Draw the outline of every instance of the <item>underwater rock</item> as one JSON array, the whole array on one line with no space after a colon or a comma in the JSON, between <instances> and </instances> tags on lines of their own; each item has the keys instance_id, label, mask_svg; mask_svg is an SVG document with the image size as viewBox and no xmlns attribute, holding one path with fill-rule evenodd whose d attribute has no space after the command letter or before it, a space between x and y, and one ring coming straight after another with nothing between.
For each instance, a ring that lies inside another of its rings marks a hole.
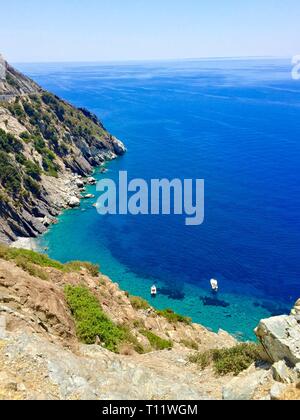
<instances>
[{"instance_id":1,"label":"underwater rock","mask_svg":"<svg viewBox=\"0 0 300 420\"><path fill-rule=\"evenodd\" d=\"M174 289L164 288L159 288L158 290L159 294L161 294L170 298L170 299L177 300L183 300L185 297L185 295L183 291Z\"/></svg>"},{"instance_id":2,"label":"underwater rock","mask_svg":"<svg viewBox=\"0 0 300 420\"><path fill-rule=\"evenodd\" d=\"M217 298L206 297L202 297L199 299L203 302L204 306L210 306L223 307L225 308L230 306L231 305L227 302L222 300L220 300Z\"/></svg>"}]
</instances>

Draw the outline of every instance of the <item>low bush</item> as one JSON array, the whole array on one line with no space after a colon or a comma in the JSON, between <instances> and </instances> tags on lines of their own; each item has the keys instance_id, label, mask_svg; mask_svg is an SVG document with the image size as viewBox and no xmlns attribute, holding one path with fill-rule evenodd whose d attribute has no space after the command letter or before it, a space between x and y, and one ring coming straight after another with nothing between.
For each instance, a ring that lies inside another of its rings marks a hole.
<instances>
[{"instance_id":1,"label":"low bush","mask_svg":"<svg viewBox=\"0 0 300 420\"><path fill-rule=\"evenodd\" d=\"M39 197L41 193L41 189L40 186L37 181L36 181L32 178L29 176L25 176L24 180L24 184L26 188L26 189L33 193L35 196Z\"/></svg>"},{"instance_id":2,"label":"low bush","mask_svg":"<svg viewBox=\"0 0 300 420\"><path fill-rule=\"evenodd\" d=\"M173 323L183 323L189 325L190 325L192 321L191 318L180 315L174 312L173 310L169 309L164 309L166 310L161 310L157 311L157 314L165 318L170 322Z\"/></svg>"},{"instance_id":3,"label":"low bush","mask_svg":"<svg viewBox=\"0 0 300 420\"><path fill-rule=\"evenodd\" d=\"M74 317L76 326L77 335L80 340L86 344L95 344L97 337L99 337L105 348L116 353L119 345L126 340L126 335L123 329L114 324L106 315L103 311L97 299L87 288L78 286L76 287L69 285L65 287L65 294L66 300Z\"/></svg>"},{"instance_id":4,"label":"low bush","mask_svg":"<svg viewBox=\"0 0 300 420\"><path fill-rule=\"evenodd\" d=\"M48 256L33 251L27 250L22 249L10 248L4 245L0 245L0 258L7 260L15 260L20 257L24 258L28 262L36 265L42 267L49 267L64 271L66 267L62 264L49 258Z\"/></svg>"},{"instance_id":5,"label":"low bush","mask_svg":"<svg viewBox=\"0 0 300 420\"><path fill-rule=\"evenodd\" d=\"M14 258L14 260L15 264L31 275L35 277L38 277L43 280L49 280L49 277L47 273L39 267L29 262L27 258L21 255L20 255Z\"/></svg>"},{"instance_id":6,"label":"low bush","mask_svg":"<svg viewBox=\"0 0 300 420\"><path fill-rule=\"evenodd\" d=\"M38 181L41 179L41 169L38 164L29 160L26 160L24 163L26 174L35 180Z\"/></svg>"},{"instance_id":7,"label":"low bush","mask_svg":"<svg viewBox=\"0 0 300 420\"><path fill-rule=\"evenodd\" d=\"M198 350L199 348L199 347L196 341L189 339L182 339L180 343L184 346L192 350Z\"/></svg>"},{"instance_id":8,"label":"low bush","mask_svg":"<svg viewBox=\"0 0 300 420\"><path fill-rule=\"evenodd\" d=\"M149 303L145 300L137 296L129 296L129 299L131 304L134 309L139 310L146 310L150 308L150 307Z\"/></svg>"},{"instance_id":9,"label":"low bush","mask_svg":"<svg viewBox=\"0 0 300 420\"><path fill-rule=\"evenodd\" d=\"M0 150L9 153L18 153L23 150L23 145L21 141L11 134L10 133L6 133L4 130L0 129Z\"/></svg>"},{"instance_id":10,"label":"low bush","mask_svg":"<svg viewBox=\"0 0 300 420\"><path fill-rule=\"evenodd\" d=\"M87 262L75 261L73 261L65 264L65 269L67 269L69 271L79 271L82 269L86 269L89 273L90 275L94 277L99 277L100 267L101 266Z\"/></svg>"},{"instance_id":11,"label":"low bush","mask_svg":"<svg viewBox=\"0 0 300 420\"><path fill-rule=\"evenodd\" d=\"M218 349L192 355L189 359L191 363L196 363L203 369L207 367L212 363L214 367L215 373L222 376L232 373L236 376L248 368L254 363L263 360L267 360L263 350L260 345L253 343L244 343L228 349Z\"/></svg>"},{"instance_id":12,"label":"low bush","mask_svg":"<svg viewBox=\"0 0 300 420\"><path fill-rule=\"evenodd\" d=\"M22 188L22 178L17 166L10 162L10 158L8 154L0 150L0 182L7 192L9 192L16 196L21 192Z\"/></svg>"},{"instance_id":13,"label":"low bush","mask_svg":"<svg viewBox=\"0 0 300 420\"><path fill-rule=\"evenodd\" d=\"M152 332L148 330L141 330L140 333L145 336L148 340L152 348L153 348L156 350L164 350L168 349L170 350L173 346L173 345L172 341L163 339Z\"/></svg>"}]
</instances>

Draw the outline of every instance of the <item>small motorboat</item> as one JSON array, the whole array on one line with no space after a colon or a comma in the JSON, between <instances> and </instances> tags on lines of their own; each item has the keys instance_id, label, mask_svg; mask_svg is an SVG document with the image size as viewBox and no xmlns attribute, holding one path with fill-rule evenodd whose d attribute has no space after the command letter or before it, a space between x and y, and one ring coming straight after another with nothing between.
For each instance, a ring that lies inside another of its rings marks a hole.
<instances>
[{"instance_id":1,"label":"small motorboat","mask_svg":"<svg viewBox=\"0 0 300 420\"><path fill-rule=\"evenodd\" d=\"M215 279L211 279L210 282L212 290L215 293L217 293L219 289L218 281Z\"/></svg>"},{"instance_id":2,"label":"small motorboat","mask_svg":"<svg viewBox=\"0 0 300 420\"><path fill-rule=\"evenodd\" d=\"M151 295L152 297L156 297L157 293L157 288L154 284L151 288Z\"/></svg>"}]
</instances>

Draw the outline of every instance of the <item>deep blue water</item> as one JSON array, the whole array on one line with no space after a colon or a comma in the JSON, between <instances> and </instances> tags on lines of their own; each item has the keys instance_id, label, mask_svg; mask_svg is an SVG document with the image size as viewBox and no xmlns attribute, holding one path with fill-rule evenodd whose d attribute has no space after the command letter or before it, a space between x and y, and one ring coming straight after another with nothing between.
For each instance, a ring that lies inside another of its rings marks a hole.
<instances>
[{"instance_id":1,"label":"deep blue water","mask_svg":"<svg viewBox=\"0 0 300 420\"><path fill-rule=\"evenodd\" d=\"M163 289L154 304L159 307L171 307L215 330L223 328L244 338L253 337L252 331L260 318L288 310L300 295L300 225L299 221L300 187L299 164L300 160L300 81L292 80L290 62L282 60L222 60L218 61L194 61L159 63L17 65L43 86L76 105L87 107L96 113L110 131L125 142L128 149L126 156L109 164L109 177L117 178L119 170L127 170L130 178L204 178L206 183L205 200L205 223L198 227L186 227L182 216L112 216L100 217L91 203L84 202L81 209L65 212L58 223L39 242L41 247L49 247L49 255L60 260L83 259L99 262L103 270L125 289L148 298L150 286L155 282ZM209 280L213 277L219 279L221 289L219 298L230 306L204 306L202 298L210 295ZM181 292L173 299L166 294Z\"/></svg>"}]
</instances>

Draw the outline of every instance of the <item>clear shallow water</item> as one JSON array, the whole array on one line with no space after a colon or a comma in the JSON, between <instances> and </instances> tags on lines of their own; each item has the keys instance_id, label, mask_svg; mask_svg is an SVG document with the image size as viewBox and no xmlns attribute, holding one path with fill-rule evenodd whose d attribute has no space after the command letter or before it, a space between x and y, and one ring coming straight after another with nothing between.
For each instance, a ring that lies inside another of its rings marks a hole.
<instances>
[{"instance_id":1,"label":"clear shallow water","mask_svg":"<svg viewBox=\"0 0 300 420\"><path fill-rule=\"evenodd\" d=\"M206 182L206 222L200 227L186 227L182 217L150 216L116 216L100 217L90 202L83 203L81 209L68 211L61 216L59 223L38 241L41 247L48 247L50 256L59 260L84 259L100 263L103 270L129 292L149 298L149 288L155 282L164 290L153 303L160 308L170 307L215 330L223 328L246 339L253 337L253 330L260 318L288 310L300 295L300 260L299 185L300 83L291 79L289 62L274 60L228 61L223 60L156 63L116 64L21 65L17 66L45 87L75 104L89 108L100 117L108 129L125 142L128 148L127 155L109 165L109 177L117 178L119 170L127 170L130 178L204 178ZM209 281L211 277L219 278L221 289L219 299L229 306L205 306L201 298L210 297ZM176 292L175 299L165 295Z\"/></svg>"}]
</instances>

